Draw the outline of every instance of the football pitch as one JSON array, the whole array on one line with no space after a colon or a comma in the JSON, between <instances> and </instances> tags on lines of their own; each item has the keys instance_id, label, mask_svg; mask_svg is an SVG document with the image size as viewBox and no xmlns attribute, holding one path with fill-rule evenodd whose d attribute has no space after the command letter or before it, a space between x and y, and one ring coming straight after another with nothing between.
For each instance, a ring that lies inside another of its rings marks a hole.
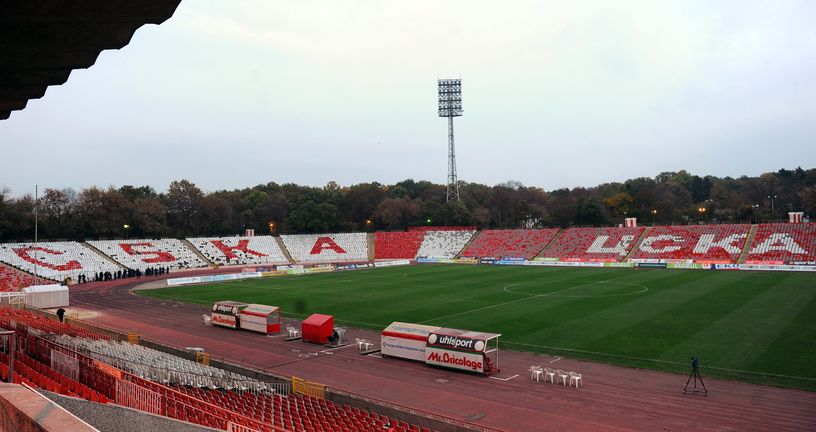
<instances>
[{"instance_id":1,"label":"football pitch","mask_svg":"<svg viewBox=\"0 0 816 432\"><path fill-rule=\"evenodd\" d=\"M650 270L452 265L418 265L368 270L268 278L139 291L139 295L208 305L223 299L280 306L285 316L302 318L314 313L333 314L338 324L380 331L394 320L504 334L500 341L503 349L544 353L635 367L688 373L691 354L700 358L702 375L816 391L816 275L807 273Z\"/></svg>"}]
</instances>

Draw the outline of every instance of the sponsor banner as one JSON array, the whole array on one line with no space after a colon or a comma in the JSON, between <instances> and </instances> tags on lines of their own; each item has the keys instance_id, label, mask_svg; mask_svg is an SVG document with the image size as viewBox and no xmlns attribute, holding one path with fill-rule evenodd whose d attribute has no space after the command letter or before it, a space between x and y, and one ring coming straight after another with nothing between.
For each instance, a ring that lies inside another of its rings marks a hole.
<instances>
[{"instance_id":1,"label":"sponsor banner","mask_svg":"<svg viewBox=\"0 0 816 432\"><path fill-rule=\"evenodd\" d=\"M306 271L301 265L301 268L291 268L287 270L286 271L288 275L300 275L306 273Z\"/></svg>"},{"instance_id":2,"label":"sponsor banner","mask_svg":"<svg viewBox=\"0 0 816 432\"><path fill-rule=\"evenodd\" d=\"M318 266L310 269L309 273L322 273L331 272L335 271L335 270L334 266L328 265L330 266Z\"/></svg>"},{"instance_id":3,"label":"sponsor banner","mask_svg":"<svg viewBox=\"0 0 816 432\"><path fill-rule=\"evenodd\" d=\"M522 257L518 257L504 256L506 257L502 257L500 261L517 262L524 262L526 258Z\"/></svg>"},{"instance_id":4,"label":"sponsor banner","mask_svg":"<svg viewBox=\"0 0 816 432\"><path fill-rule=\"evenodd\" d=\"M502 265L524 265L526 261L522 258L521 260L513 259L506 259L502 258L502 259L495 262L495 264Z\"/></svg>"},{"instance_id":5,"label":"sponsor banner","mask_svg":"<svg viewBox=\"0 0 816 432\"><path fill-rule=\"evenodd\" d=\"M424 257L417 257L416 260L417 263L437 263L440 261L436 258ZM377 264L376 262L375 265Z\"/></svg>"},{"instance_id":6,"label":"sponsor banner","mask_svg":"<svg viewBox=\"0 0 816 432\"><path fill-rule=\"evenodd\" d=\"M785 263L782 261L763 261L751 260L747 260L746 259L745 264L750 264L771 265L782 265Z\"/></svg>"},{"instance_id":7,"label":"sponsor banner","mask_svg":"<svg viewBox=\"0 0 816 432\"><path fill-rule=\"evenodd\" d=\"M218 275L202 276L201 278L202 282L208 283L211 282L217 282L237 279L237 274L221 274L223 275Z\"/></svg>"},{"instance_id":8,"label":"sponsor banner","mask_svg":"<svg viewBox=\"0 0 816 432\"><path fill-rule=\"evenodd\" d=\"M424 362L426 359L426 344L424 340L420 341L416 340L383 335L381 338L381 352L384 355L415 360Z\"/></svg>"},{"instance_id":9,"label":"sponsor banner","mask_svg":"<svg viewBox=\"0 0 816 432\"><path fill-rule=\"evenodd\" d=\"M373 263L374 267L383 267L396 266L409 265L410 261L407 259L400 259L402 260L380 261ZM419 262L419 260L416 261Z\"/></svg>"},{"instance_id":10,"label":"sponsor banner","mask_svg":"<svg viewBox=\"0 0 816 432\"><path fill-rule=\"evenodd\" d=\"M566 267L604 267L609 264L613 264L615 263L601 262L593 262L571 261L526 261L522 264L526 265L541 266Z\"/></svg>"},{"instance_id":11,"label":"sponsor banner","mask_svg":"<svg viewBox=\"0 0 816 432\"><path fill-rule=\"evenodd\" d=\"M740 270L740 265L736 264L713 264L713 267L718 270Z\"/></svg>"},{"instance_id":12,"label":"sponsor banner","mask_svg":"<svg viewBox=\"0 0 816 432\"><path fill-rule=\"evenodd\" d=\"M237 328L237 317L234 315L227 315L213 312L211 316L211 324L231 328Z\"/></svg>"},{"instance_id":13,"label":"sponsor banner","mask_svg":"<svg viewBox=\"0 0 816 432\"><path fill-rule=\"evenodd\" d=\"M260 271L253 267L244 267L240 270L243 272L253 272Z\"/></svg>"},{"instance_id":14,"label":"sponsor banner","mask_svg":"<svg viewBox=\"0 0 816 432\"><path fill-rule=\"evenodd\" d=\"M280 265L275 268L278 270L280 270L287 271L291 269L300 269L302 270L304 268L303 265Z\"/></svg>"},{"instance_id":15,"label":"sponsor banner","mask_svg":"<svg viewBox=\"0 0 816 432\"><path fill-rule=\"evenodd\" d=\"M484 373L484 355L481 353L473 353L454 351L428 346L425 350L425 363L427 364L446 367L461 370L472 372Z\"/></svg>"},{"instance_id":16,"label":"sponsor banner","mask_svg":"<svg viewBox=\"0 0 816 432\"><path fill-rule=\"evenodd\" d=\"M662 262L671 263L690 263L688 264L694 263L694 259L664 259L666 260L662 260ZM722 262L727 264L727 261Z\"/></svg>"},{"instance_id":17,"label":"sponsor banner","mask_svg":"<svg viewBox=\"0 0 816 432\"><path fill-rule=\"evenodd\" d=\"M434 346L446 349L473 351L480 352L485 350L485 342L481 340L460 336L445 335L433 332L428 335L427 341L429 346Z\"/></svg>"},{"instance_id":18,"label":"sponsor banner","mask_svg":"<svg viewBox=\"0 0 816 432\"><path fill-rule=\"evenodd\" d=\"M658 263L648 262L638 262L640 263L636 263L636 267L639 268L659 268L664 269L668 268L666 263L662 263L656 262Z\"/></svg>"},{"instance_id":19,"label":"sponsor banner","mask_svg":"<svg viewBox=\"0 0 816 432\"><path fill-rule=\"evenodd\" d=\"M786 263L789 265L795 265L802 266L800 265L811 266L816 265L816 261L793 261Z\"/></svg>"},{"instance_id":20,"label":"sponsor banner","mask_svg":"<svg viewBox=\"0 0 816 432\"><path fill-rule=\"evenodd\" d=\"M639 258L635 259L630 259L630 262L639 263L661 263L666 261L662 261L664 260L653 258Z\"/></svg>"},{"instance_id":21,"label":"sponsor banner","mask_svg":"<svg viewBox=\"0 0 816 432\"><path fill-rule=\"evenodd\" d=\"M267 277L282 276L287 274L287 272L285 271L281 271L276 270L272 271L266 271L261 273L262 277Z\"/></svg>"},{"instance_id":22,"label":"sponsor banner","mask_svg":"<svg viewBox=\"0 0 816 432\"><path fill-rule=\"evenodd\" d=\"M603 267L614 268L631 268L635 267L635 263L631 262L603 262Z\"/></svg>"},{"instance_id":23,"label":"sponsor banner","mask_svg":"<svg viewBox=\"0 0 816 432\"><path fill-rule=\"evenodd\" d=\"M479 262L477 259L473 258L460 258L453 261L453 262L457 264L465 264L474 265L478 263Z\"/></svg>"},{"instance_id":24,"label":"sponsor banner","mask_svg":"<svg viewBox=\"0 0 816 432\"><path fill-rule=\"evenodd\" d=\"M710 267L711 265L722 264L733 264L732 261L728 260L698 260L700 261L696 261L696 262L705 266Z\"/></svg>"},{"instance_id":25,"label":"sponsor banner","mask_svg":"<svg viewBox=\"0 0 816 432\"><path fill-rule=\"evenodd\" d=\"M167 279L166 282L168 286L184 285L189 284L202 283L202 277L186 277L184 278L175 278Z\"/></svg>"},{"instance_id":26,"label":"sponsor banner","mask_svg":"<svg viewBox=\"0 0 816 432\"><path fill-rule=\"evenodd\" d=\"M783 265L755 264L740 264L740 270L751 271L797 271L816 272L816 266Z\"/></svg>"},{"instance_id":27,"label":"sponsor banner","mask_svg":"<svg viewBox=\"0 0 816 432\"><path fill-rule=\"evenodd\" d=\"M248 278L258 278L262 277L262 273L260 272L243 272L237 275L239 279Z\"/></svg>"},{"instance_id":28,"label":"sponsor banner","mask_svg":"<svg viewBox=\"0 0 816 432\"><path fill-rule=\"evenodd\" d=\"M708 266L698 263L671 262L667 264L667 269L701 269L708 268Z\"/></svg>"},{"instance_id":29,"label":"sponsor banner","mask_svg":"<svg viewBox=\"0 0 816 432\"><path fill-rule=\"evenodd\" d=\"M482 258L479 260L479 264L494 264L498 261L494 258Z\"/></svg>"},{"instance_id":30,"label":"sponsor banner","mask_svg":"<svg viewBox=\"0 0 816 432\"><path fill-rule=\"evenodd\" d=\"M534 258L534 261L553 262L558 262L559 260L559 258L553 257L538 257Z\"/></svg>"}]
</instances>

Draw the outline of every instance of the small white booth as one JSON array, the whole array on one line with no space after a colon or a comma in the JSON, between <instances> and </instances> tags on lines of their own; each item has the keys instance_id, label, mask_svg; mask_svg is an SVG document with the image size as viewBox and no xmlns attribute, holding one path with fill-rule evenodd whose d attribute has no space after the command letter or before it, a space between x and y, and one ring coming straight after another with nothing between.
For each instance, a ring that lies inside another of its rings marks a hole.
<instances>
[{"instance_id":1,"label":"small white booth","mask_svg":"<svg viewBox=\"0 0 816 432\"><path fill-rule=\"evenodd\" d=\"M27 306L42 309L65 307L69 306L69 290L67 286L55 284L49 285L40 285L23 288L22 291L25 295L25 302Z\"/></svg>"},{"instance_id":2,"label":"small white booth","mask_svg":"<svg viewBox=\"0 0 816 432\"><path fill-rule=\"evenodd\" d=\"M426 362L425 352L426 348L426 342L430 334L440 329L440 327L409 323L397 322L393 322L381 332L381 354L389 356Z\"/></svg>"},{"instance_id":3,"label":"small white booth","mask_svg":"<svg viewBox=\"0 0 816 432\"><path fill-rule=\"evenodd\" d=\"M279 308L275 306L262 305L258 304L249 304L240 311L240 328L265 334L280 332L280 315Z\"/></svg>"}]
</instances>

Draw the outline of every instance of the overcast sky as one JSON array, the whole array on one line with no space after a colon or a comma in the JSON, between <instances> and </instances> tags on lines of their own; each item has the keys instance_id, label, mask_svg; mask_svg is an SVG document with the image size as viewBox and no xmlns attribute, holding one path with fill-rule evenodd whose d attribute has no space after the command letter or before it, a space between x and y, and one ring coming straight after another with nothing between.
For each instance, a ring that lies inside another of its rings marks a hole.
<instances>
[{"instance_id":1,"label":"overcast sky","mask_svg":"<svg viewBox=\"0 0 816 432\"><path fill-rule=\"evenodd\" d=\"M125 49L103 52L91 69L74 71L65 85L49 88L44 96L0 123L0 183L19 195L39 187L150 185L163 192L172 180L186 178L208 191L246 187L271 181L321 186L332 180L344 185L375 181L388 184L407 178L445 184L447 165L447 123L436 112L436 78L462 77L464 116L455 120L459 179L492 185L511 179L546 189L585 186L684 169L700 175L752 176L782 168L816 168L816 1L510 1L353 1L183 0L173 17L160 26L142 26Z\"/></svg>"}]
</instances>

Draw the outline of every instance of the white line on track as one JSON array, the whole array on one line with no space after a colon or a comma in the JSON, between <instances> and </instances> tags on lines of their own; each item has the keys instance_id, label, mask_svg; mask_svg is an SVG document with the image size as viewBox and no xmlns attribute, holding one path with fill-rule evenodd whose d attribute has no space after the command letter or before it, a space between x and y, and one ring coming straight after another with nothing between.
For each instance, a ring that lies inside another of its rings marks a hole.
<instances>
[{"instance_id":1,"label":"white line on track","mask_svg":"<svg viewBox=\"0 0 816 432\"><path fill-rule=\"evenodd\" d=\"M501 381L508 381L515 378L519 376L520 375L516 374L508 378L500 378L491 376L488 378Z\"/></svg>"},{"instance_id":2,"label":"white line on track","mask_svg":"<svg viewBox=\"0 0 816 432\"><path fill-rule=\"evenodd\" d=\"M561 356L557 356L556 358L549 362L551 364L556 362L562 359L562 357Z\"/></svg>"},{"instance_id":3,"label":"white line on track","mask_svg":"<svg viewBox=\"0 0 816 432\"><path fill-rule=\"evenodd\" d=\"M376 354L368 354L368 356L380 358L384 358L380 355Z\"/></svg>"},{"instance_id":4,"label":"white line on track","mask_svg":"<svg viewBox=\"0 0 816 432\"><path fill-rule=\"evenodd\" d=\"M354 344L350 344L342 346L339 347L331 348L319 351L324 353L328 351L332 351L342 349L348 348L354 346Z\"/></svg>"}]
</instances>

